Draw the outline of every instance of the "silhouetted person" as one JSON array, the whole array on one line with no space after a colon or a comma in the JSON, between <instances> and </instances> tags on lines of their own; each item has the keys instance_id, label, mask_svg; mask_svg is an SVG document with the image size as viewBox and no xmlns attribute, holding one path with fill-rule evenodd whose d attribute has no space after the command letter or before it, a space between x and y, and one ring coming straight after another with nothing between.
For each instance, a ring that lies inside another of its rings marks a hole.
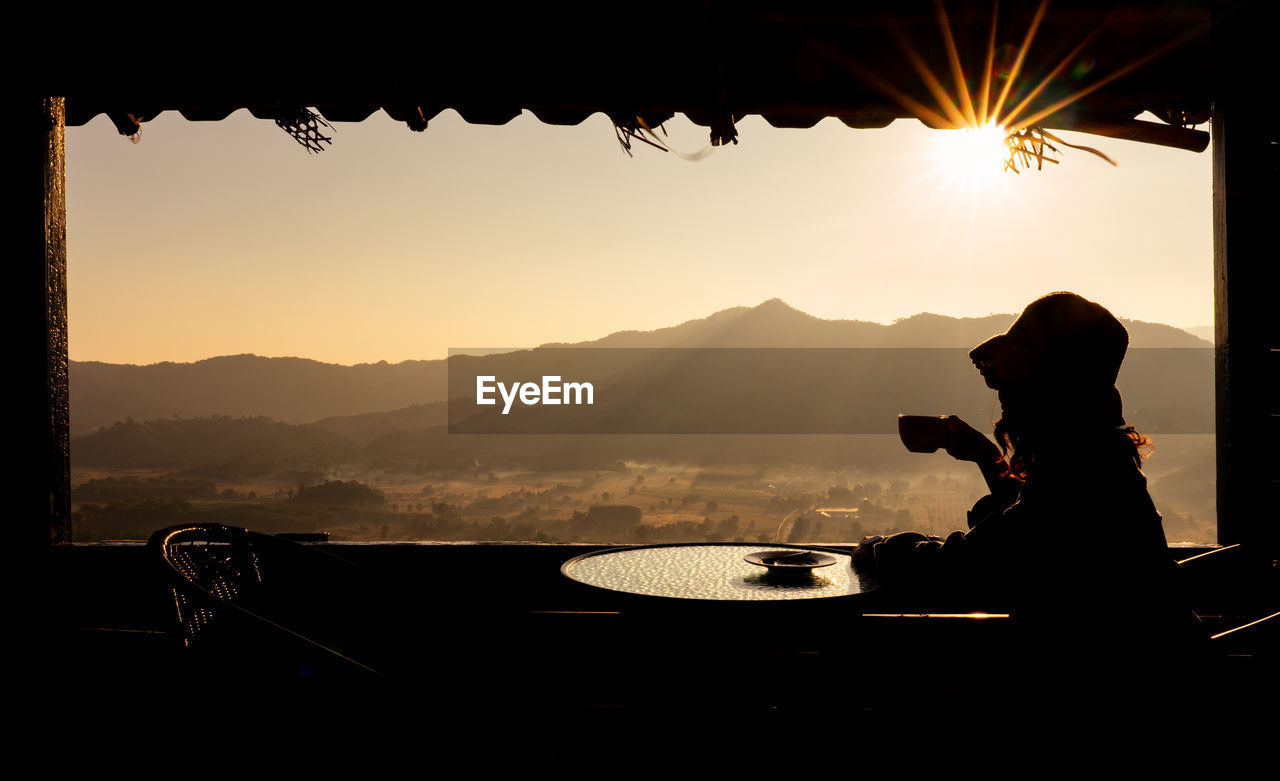
<instances>
[{"instance_id":1,"label":"silhouetted person","mask_svg":"<svg viewBox=\"0 0 1280 781\"><path fill-rule=\"evenodd\" d=\"M958 600L963 608L1011 605L1019 639L1018 669L1009 671L1028 687L1058 701L1092 697L1120 686L1148 694L1160 690L1165 672L1181 663L1195 618L1179 603L1175 566L1140 466L1145 439L1125 422L1115 381L1128 344L1127 330L1104 307L1071 293L1053 293L1031 303L1008 330L971 350L970 358L999 398L1003 414L995 426L996 444L955 416L943 419L941 444L951 456L978 464L991 492L969 512L969 532L955 532L944 540L911 532L865 539L854 554L857 568L887 584L934 600ZM1085 702L1063 702L1064 707L1088 708Z\"/></svg>"}]
</instances>

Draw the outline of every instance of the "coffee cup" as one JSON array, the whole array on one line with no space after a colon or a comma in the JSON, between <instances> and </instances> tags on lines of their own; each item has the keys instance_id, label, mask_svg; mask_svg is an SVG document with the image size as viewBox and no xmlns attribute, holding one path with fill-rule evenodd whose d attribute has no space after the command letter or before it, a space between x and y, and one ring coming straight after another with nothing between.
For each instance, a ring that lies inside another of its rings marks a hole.
<instances>
[{"instance_id":1,"label":"coffee cup","mask_svg":"<svg viewBox=\"0 0 1280 781\"><path fill-rule=\"evenodd\" d=\"M944 446L946 434L946 421L945 416L899 415L898 428L901 440L909 451L920 453L932 453Z\"/></svg>"}]
</instances>

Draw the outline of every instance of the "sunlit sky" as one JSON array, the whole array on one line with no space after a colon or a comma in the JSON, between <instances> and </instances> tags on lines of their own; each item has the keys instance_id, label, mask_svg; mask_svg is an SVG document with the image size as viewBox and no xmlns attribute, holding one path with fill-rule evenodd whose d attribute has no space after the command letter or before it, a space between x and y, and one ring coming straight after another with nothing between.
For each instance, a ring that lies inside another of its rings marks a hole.
<instances>
[{"instance_id":1,"label":"sunlit sky","mask_svg":"<svg viewBox=\"0 0 1280 781\"><path fill-rule=\"evenodd\" d=\"M190 123L171 111L144 125L138 145L119 135L105 116L67 132L70 351L72 359L132 363L192 360L237 353L303 357L344 364L443 357L450 347L512 347L597 338L621 329L652 329L777 297L818 317L887 322L924 311L961 316L1017 311L1038 295L1065 288L1097 300L1122 317L1193 327L1212 323L1211 155L1064 132L1063 138L1103 149L1119 166L1068 148L1048 170L988 177L976 185L947 162L957 131L933 131L910 119L877 130L853 130L829 118L810 130L776 130L756 116L738 123L740 142L693 163L639 144L628 158L602 114L576 127L546 126L527 113L504 126L470 125L448 110L417 134L379 112L363 123L338 123L331 148L311 156L272 123L239 112L220 122ZM672 146L691 153L706 147L707 131L679 118L667 125Z\"/></svg>"}]
</instances>

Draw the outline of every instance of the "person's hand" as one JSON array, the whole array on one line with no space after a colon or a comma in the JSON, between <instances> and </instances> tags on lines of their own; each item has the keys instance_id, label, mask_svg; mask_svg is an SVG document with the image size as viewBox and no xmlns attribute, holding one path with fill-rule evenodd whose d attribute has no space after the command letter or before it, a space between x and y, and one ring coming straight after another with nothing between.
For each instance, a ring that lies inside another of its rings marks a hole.
<instances>
[{"instance_id":1,"label":"person's hand","mask_svg":"<svg viewBox=\"0 0 1280 781\"><path fill-rule=\"evenodd\" d=\"M863 568L868 567L874 564L874 546L885 538L879 535L865 536L852 553L852 566L859 568Z\"/></svg>"},{"instance_id":2,"label":"person's hand","mask_svg":"<svg viewBox=\"0 0 1280 781\"><path fill-rule=\"evenodd\" d=\"M1000 460L1001 456L998 446L987 437L954 414L944 417L944 441L943 446L948 454L959 460L981 463Z\"/></svg>"}]
</instances>

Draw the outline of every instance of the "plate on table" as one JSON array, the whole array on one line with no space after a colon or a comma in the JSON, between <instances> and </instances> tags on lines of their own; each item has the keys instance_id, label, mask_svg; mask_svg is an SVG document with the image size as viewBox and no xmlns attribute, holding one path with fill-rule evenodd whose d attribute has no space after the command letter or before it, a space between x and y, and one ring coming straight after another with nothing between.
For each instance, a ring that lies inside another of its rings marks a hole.
<instances>
[{"instance_id":1,"label":"plate on table","mask_svg":"<svg viewBox=\"0 0 1280 781\"><path fill-rule=\"evenodd\" d=\"M765 567L772 571L787 572L800 572L833 565L837 562L837 558L831 555L814 551L798 550L773 550L749 553L744 556L744 560L752 564Z\"/></svg>"}]
</instances>

